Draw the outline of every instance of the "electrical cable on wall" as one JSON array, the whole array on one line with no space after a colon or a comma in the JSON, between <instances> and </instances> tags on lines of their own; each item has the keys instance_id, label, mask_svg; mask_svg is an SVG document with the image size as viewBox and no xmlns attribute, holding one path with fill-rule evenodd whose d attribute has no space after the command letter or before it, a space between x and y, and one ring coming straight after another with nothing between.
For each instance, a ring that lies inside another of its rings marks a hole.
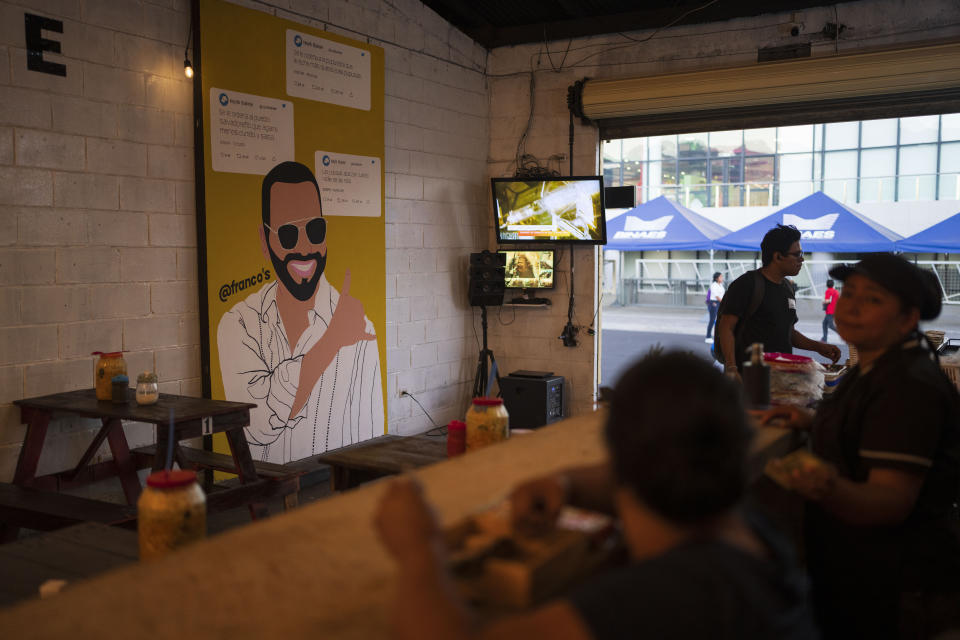
<instances>
[{"instance_id":1,"label":"electrical cable on wall","mask_svg":"<svg viewBox=\"0 0 960 640\"><path fill-rule=\"evenodd\" d=\"M414 395L405 390L400 393L400 397L410 397L418 406L422 410L424 414L430 421L434 428L428 431L423 435L445 435L447 427L438 425L436 423L420 402L416 398ZM435 434L431 432L440 430L444 433Z\"/></svg>"}]
</instances>

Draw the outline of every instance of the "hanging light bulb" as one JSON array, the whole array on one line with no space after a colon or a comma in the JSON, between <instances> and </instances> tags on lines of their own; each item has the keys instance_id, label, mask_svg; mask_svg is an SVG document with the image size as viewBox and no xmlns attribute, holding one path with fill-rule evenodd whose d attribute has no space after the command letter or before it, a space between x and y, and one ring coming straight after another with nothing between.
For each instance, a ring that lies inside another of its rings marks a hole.
<instances>
[{"instance_id":1,"label":"hanging light bulb","mask_svg":"<svg viewBox=\"0 0 960 640\"><path fill-rule=\"evenodd\" d=\"M187 78L193 78L194 74L194 70L190 61L189 58L185 58L184 63L184 73Z\"/></svg>"}]
</instances>

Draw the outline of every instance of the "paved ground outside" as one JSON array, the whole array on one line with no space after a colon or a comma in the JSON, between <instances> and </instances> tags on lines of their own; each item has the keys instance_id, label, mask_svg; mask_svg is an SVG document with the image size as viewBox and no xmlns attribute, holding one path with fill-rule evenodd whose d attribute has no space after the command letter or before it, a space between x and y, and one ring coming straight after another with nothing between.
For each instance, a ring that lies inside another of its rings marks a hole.
<instances>
[{"instance_id":1,"label":"paved ground outside","mask_svg":"<svg viewBox=\"0 0 960 640\"><path fill-rule=\"evenodd\" d=\"M687 350L711 358L710 351L711 345L704 342L707 319L706 309L646 305L625 307L612 305L603 307L601 323L602 333L601 386L613 386L621 373L638 358L648 352L650 348L658 344L663 347ZM946 332L946 337L960 339L960 305L948 305L937 320L924 324L923 329L938 329ZM819 340L822 333L822 313L814 308L808 309L802 308L797 329L805 335ZM848 350L837 334L830 332L828 341L839 346L843 352L842 361L848 357ZM802 355L809 355L821 361L827 361L815 353L796 351Z\"/></svg>"}]
</instances>

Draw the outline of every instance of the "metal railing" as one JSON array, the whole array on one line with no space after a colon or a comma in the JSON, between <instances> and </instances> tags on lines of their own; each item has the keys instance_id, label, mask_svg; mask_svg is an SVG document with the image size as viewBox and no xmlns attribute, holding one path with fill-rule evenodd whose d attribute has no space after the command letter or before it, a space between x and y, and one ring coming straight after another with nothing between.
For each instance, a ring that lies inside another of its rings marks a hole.
<instances>
[{"instance_id":1,"label":"metal railing","mask_svg":"<svg viewBox=\"0 0 960 640\"><path fill-rule=\"evenodd\" d=\"M638 304L644 294L668 294L672 304L685 305L689 301L704 301L713 273L718 271L724 274L724 281L728 284L747 271L760 267L760 259L653 259L641 258L635 260L635 278L620 278L617 284L617 302L622 305ZM797 285L796 297L803 299L821 299L826 288L829 269L843 262L832 260L805 260L799 274L791 280ZM960 304L960 261L929 261L914 261L919 267L932 271L938 280L944 304Z\"/></svg>"}]
</instances>

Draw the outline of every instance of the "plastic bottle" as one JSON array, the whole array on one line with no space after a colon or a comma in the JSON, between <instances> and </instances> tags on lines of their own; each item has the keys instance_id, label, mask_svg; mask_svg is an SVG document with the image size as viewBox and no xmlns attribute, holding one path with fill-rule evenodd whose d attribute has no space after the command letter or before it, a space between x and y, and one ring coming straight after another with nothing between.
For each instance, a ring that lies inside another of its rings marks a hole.
<instances>
[{"instance_id":1,"label":"plastic bottle","mask_svg":"<svg viewBox=\"0 0 960 640\"><path fill-rule=\"evenodd\" d=\"M768 408L770 404L770 367L763 361L763 343L753 343L748 350L749 359L744 363L742 377L745 398L748 409L760 410Z\"/></svg>"},{"instance_id":2,"label":"plastic bottle","mask_svg":"<svg viewBox=\"0 0 960 640\"><path fill-rule=\"evenodd\" d=\"M465 453L466 447L466 424L458 420L453 420L447 426L447 434L446 449L448 457L453 457Z\"/></svg>"}]
</instances>

